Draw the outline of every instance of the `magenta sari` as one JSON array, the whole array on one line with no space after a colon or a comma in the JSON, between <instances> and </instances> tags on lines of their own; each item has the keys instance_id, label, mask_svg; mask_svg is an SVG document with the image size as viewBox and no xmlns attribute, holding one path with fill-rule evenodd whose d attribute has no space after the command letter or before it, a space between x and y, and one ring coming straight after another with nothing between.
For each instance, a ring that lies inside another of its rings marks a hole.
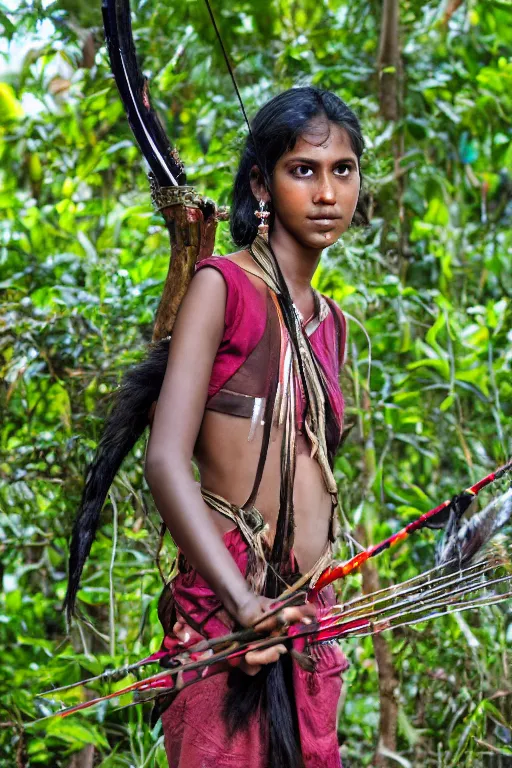
<instances>
[{"instance_id":1,"label":"magenta sari","mask_svg":"<svg viewBox=\"0 0 512 768\"><path fill-rule=\"evenodd\" d=\"M227 691L228 671L206 678L179 692L162 715L166 751L170 768L266 768L268 759L268 737L264 711L258 711L246 728L230 738L222 713L223 702ZM315 672L305 671L293 660L293 683L300 740L305 768L341 768L337 735L337 707L342 685L341 675L349 663L336 642L310 645L309 653L315 663ZM199 623L212 614L204 624L204 635L209 638L223 635L232 630L232 625L226 613L217 611L220 602L196 570L189 567L177 575L171 585L177 618L181 616L180 609ZM245 573L247 562L247 546L237 528L224 534L225 544L241 571ZM333 605L335 601L332 586L319 593L318 607Z\"/></svg>"}]
</instances>

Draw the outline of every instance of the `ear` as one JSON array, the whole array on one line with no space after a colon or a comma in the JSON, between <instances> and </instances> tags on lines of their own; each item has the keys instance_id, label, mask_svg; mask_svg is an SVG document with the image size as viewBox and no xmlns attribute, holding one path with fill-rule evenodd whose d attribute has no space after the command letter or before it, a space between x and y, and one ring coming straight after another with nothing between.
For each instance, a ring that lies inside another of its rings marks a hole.
<instances>
[{"instance_id":1,"label":"ear","mask_svg":"<svg viewBox=\"0 0 512 768\"><path fill-rule=\"evenodd\" d=\"M267 204L270 200L270 195L264 182L263 177L258 166L254 165L251 169L250 174L250 184L252 192L257 201L263 200Z\"/></svg>"}]
</instances>

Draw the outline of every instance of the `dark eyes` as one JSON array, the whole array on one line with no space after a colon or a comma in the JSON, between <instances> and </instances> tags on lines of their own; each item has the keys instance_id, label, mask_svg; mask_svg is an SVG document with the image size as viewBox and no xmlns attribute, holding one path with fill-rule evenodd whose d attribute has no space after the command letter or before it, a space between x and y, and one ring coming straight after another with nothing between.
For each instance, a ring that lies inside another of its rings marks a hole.
<instances>
[{"instance_id":1,"label":"dark eyes","mask_svg":"<svg viewBox=\"0 0 512 768\"><path fill-rule=\"evenodd\" d=\"M312 176L314 172L312 168L306 165L300 165L292 169L292 174L299 178L307 178ZM343 163L338 166L334 169L335 174L342 177L348 177L352 169L351 165Z\"/></svg>"},{"instance_id":2,"label":"dark eyes","mask_svg":"<svg viewBox=\"0 0 512 768\"><path fill-rule=\"evenodd\" d=\"M309 176L313 173L312 169L307 166L303 165L299 165L301 166L296 166L292 171L293 175L294 175L301 178L305 178Z\"/></svg>"},{"instance_id":3,"label":"dark eyes","mask_svg":"<svg viewBox=\"0 0 512 768\"><path fill-rule=\"evenodd\" d=\"M344 176L348 176L352 170L352 166L348 164L341 164L341 165L337 167L336 171L340 171L339 175Z\"/></svg>"}]
</instances>

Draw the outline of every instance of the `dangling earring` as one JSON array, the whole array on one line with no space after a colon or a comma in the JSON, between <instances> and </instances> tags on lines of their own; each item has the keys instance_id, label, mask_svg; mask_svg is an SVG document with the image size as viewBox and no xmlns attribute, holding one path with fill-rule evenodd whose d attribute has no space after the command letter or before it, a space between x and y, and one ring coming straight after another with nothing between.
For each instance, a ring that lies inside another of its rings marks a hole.
<instances>
[{"instance_id":1,"label":"dangling earring","mask_svg":"<svg viewBox=\"0 0 512 768\"><path fill-rule=\"evenodd\" d=\"M267 221L270 216L270 212L267 208L267 205L264 200L260 199L259 202L259 210L255 210L255 216L259 219L258 232L259 235L268 240L268 235L269 227Z\"/></svg>"}]
</instances>

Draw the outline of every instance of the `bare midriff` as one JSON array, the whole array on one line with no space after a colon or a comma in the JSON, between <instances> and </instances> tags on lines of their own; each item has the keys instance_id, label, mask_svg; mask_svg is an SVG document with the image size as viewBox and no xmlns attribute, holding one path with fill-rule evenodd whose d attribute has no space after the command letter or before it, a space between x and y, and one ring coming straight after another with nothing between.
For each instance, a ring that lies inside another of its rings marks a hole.
<instances>
[{"instance_id":1,"label":"bare midriff","mask_svg":"<svg viewBox=\"0 0 512 768\"><path fill-rule=\"evenodd\" d=\"M199 470L202 487L239 506L244 504L252 490L260 454L263 426L259 426L252 440L248 440L249 424L247 419L212 411L206 410L195 448L195 461ZM310 569L324 552L328 539L332 500L325 487L320 467L315 459L310 457L310 452L304 435L297 435L297 452L293 499L294 503L295 534L293 548L302 574ZM279 509L281 447L283 427L272 430L264 471L255 504L269 528L268 537L271 544L275 531ZM215 521L222 535L234 527L231 520L212 510Z\"/></svg>"}]
</instances>

